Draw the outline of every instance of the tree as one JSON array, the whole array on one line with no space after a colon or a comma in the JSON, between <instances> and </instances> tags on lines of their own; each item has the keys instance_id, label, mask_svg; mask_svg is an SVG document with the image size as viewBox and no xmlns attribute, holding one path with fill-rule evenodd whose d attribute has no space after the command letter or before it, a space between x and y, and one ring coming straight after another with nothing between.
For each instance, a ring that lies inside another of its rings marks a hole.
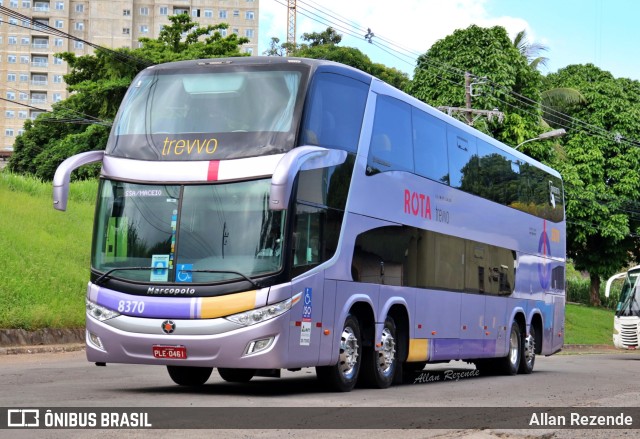
<instances>
[{"instance_id":1,"label":"tree","mask_svg":"<svg viewBox=\"0 0 640 439\"><path fill-rule=\"evenodd\" d=\"M640 139L640 82L627 79L616 79L608 72L603 71L591 64L569 66L549 75L545 82L548 87L568 87L580 90L587 102L583 105L574 106L568 115L579 120L571 122L565 119L565 124L570 124L564 147L565 159L556 164L564 178L566 195L567 233L567 252L574 262L577 269L588 271L590 276L591 304L600 305L599 291L601 278L610 276L622 267L626 267L640 256L639 219L640 207L636 201L640 198L640 153L638 142L632 139Z\"/></svg>"},{"instance_id":2,"label":"tree","mask_svg":"<svg viewBox=\"0 0 640 439\"><path fill-rule=\"evenodd\" d=\"M543 124L556 128L563 127L563 120L561 115L569 111L572 106L585 103L585 100L580 91L572 88L562 87L557 88L552 88L541 92L541 102ZM517 34L512 43L527 60L530 67L537 70L539 66L545 66L549 58L540 56L540 52L547 51L547 47L539 43L529 42L525 29Z\"/></svg>"},{"instance_id":3,"label":"tree","mask_svg":"<svg viewBox=\"0 0 640 439\"><path fill-rule=\"evenodd\" d=\"M157 39L141 38L143 46L137 49L98 49L93 55L79 56L68 52L56 54L68 63L71 72L63 77L71 94L69 98L54 105L51 113L41 115L34 121L26 121L24 134L16 138L14 150L8 166L12 172L32 174L46 180L51 180L58 165L67 157L84 151L105 149L109 132L108 126L115 116L126 90L137 73L152 64L171 61L245 55L239 52L239 47L250 40L233 34L223 38L220 30L228 28L227 24L201 27L186 14L169 16L171 24L164 27ZM85 178L97 174L96 167L74 173L74 178Z\"/></svg>"},{"instance_id":4,"label":"tree","mask_svg":"<svg viewBox=\"0 0 640 439\"><path fill-rule=\"evenodd\" d=\"M369 57L358 49L353 47L339 46L343 38L333 28L329 27L325 31L318 33L306 33L301 36L305 43L298 45L282 44L279 49L294 57L298 57L327 60L342 63L358 69L370 74L382 80L399 89L405 90L409 82L408 75L395 68L388 67L379 63L373 63ZM271 54L277 54L276 47L272 47L268 52ZM278 39L272 39L272 44L273 42Z\"/></svg>"},{"instance_id":5,"label":"tree","mask_svg":"<svg viewBox=\"0 0 640 439\"><path fill-rule=\"evenodd\" d=\"M516 145L529 138L535 137L543 131L539 124L540 110L531 104L540 101L540 87L542 83L542 75L530 65L528 60L510 40L505 29L501 27L483 28L473 25L465 29L459 30L437 42L424 54L419 57L411 85L407 91L415 97L433 106L465 107L464 73L469 72L473 77L474 86L473 107L477 109L500 109L507 115L502 123L480 120L474 123L475 127L510 145ZM547 142L536 142L527 150L528 154L540 160L549 159L554 152Z\"/></svg>"},{"instance_id":6,"label":"tree","mask_svg":"<svg viewBox=\"0 0 640 439\"><path fill-rule=\"evenodd\" d=\"M161 31L157 39L140 38L143 47L134 51L135 55L148 60L155 64L166 62L193 59L201 59L223 57L248 56L248 54L240 52L239 47L250 40L245 37L238 37L234 32L224 38L221 31L228 29L229 25L224 23L202 27L197 23L193 22L188 14L182 14L168 17L172 25L165 26Z\"/></svg>"},{"instance_id":7,"label":"tree","mask_svg":"<svg viewBox=\"0 0 640 439\"><path fill-rule=\"evenodd\" d=\"M539 56L539 52L546 52L549 48L540 43L530 42L529 41L525 30L521 30L514 38L513 45L528 61L530 67L537 70L539 65L545 66L549 59L547 57Z\"/></svg>"},{"instance_id":8,"label":"tree","mask_svg":"<svg viewBox=\"0 0 640 439\"><path fill-rule=\"evenodd\" d=\"M276 37L272 37L269 45L269 49L263 52L263 55L270 56L279 56L281 57L286 56L286 51L282 44L280 46L280 39Z\"/></svg>"}]
</instances>

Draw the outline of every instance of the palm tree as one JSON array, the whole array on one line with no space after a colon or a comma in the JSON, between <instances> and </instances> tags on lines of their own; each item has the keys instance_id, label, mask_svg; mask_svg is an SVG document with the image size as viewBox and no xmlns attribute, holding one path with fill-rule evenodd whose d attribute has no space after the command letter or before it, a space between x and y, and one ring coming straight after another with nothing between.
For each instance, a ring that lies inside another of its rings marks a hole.
<instances>
[{"instance_id":1,"label":"palm tree","mask_svg":"<svg viewBox=\"0 0 640 439\"><path fill-rule=\"evenodd\" d=\"M555 88L541 92L542 124L553 128L566 127L566 119L563 115L573 106L587 101L579 90L571 88ZM518 50L527 60L531 68L537 70L539 66L545 66L549 58L543 56L539 56L540 52L548 51L547 47L540 43L529 43L525 29L518 33L514 39L513 44Z\"/></svg>"},{"instance_id":2,"label":"palm tree","mask_svg":"<svg viewBox=\"0 0 640 439\"><path fill-rule=\"evenodd\" d=\"M530 43L527 37L526 30L522 30L515 36L513 43L518 50L528 61L531 68L537 69L539 65L545 66L549 59L549 58L537 55L541 52L546 52L549 48L540 43Z\"/></svg>"}]
</instances>

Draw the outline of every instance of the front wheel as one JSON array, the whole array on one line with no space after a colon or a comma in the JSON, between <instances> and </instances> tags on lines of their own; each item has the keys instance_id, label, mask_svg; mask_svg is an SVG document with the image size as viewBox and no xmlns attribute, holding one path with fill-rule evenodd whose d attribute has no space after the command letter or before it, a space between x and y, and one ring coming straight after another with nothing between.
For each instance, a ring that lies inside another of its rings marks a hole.
<instances>
[{"instance_id":1,"label":"front wheel","mask_svg":"<svg viewBox=\"0 0 640 439\"><path fill-rule=\"evenodd\" d=\"M209 367L178 366L177 366L167 366L168 373L172 380L177 384L183 386L201 386L208 380L212 372L213 368Z\"/></svg>"},{"instance_id":2,"label":"front wheel","mask_svg":"<svg viewBox=\"0 0 640 439\"><path fill-rule=\"evenodd\" d=\"M396 346L397 334L395 322L391 317L387 317L382 331L381 344L380 348L376 351L373 346L365 348L364 352L363 369L363 377L365 384L372 387L381 389L390 387L393 382L397 366L397 353Z\"/></svg>"},{"instance_id":3,"label":"front wheel","mask_svg":"<svg viewBox=\"0 0 640 439\"><path fill-rule=\"evenodd\" d=\"M237 383L242 383L250 381L254 377L255 373L255 369L245 369L223 368L217 368L218 372L222 379L228 382Z\"/></svg>"},{"instance_id":4,"label":"front wheel","mask_svg":"<svg viewBox=\"0 0 640 439\"><path fill-rule=\"evenodd\" d=\"M337 364L330 366L320 366L316 367L316 373L319 381L333 391L346 392L351 391L354 387L357 381L360 369L362 358L362 348L361 333L357 317L350 315L346 318L340 340L340 351Z\"/></svg>"}]
</instances>

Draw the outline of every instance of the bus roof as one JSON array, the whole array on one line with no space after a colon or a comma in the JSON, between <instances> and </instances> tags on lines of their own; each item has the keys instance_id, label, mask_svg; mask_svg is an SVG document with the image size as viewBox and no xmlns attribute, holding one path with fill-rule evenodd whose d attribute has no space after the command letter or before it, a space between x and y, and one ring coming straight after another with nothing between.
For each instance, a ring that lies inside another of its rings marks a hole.
<instances>
[{"instance_id":1,"label":"bus roof","mask_svg":"<svg viewBox=\"0 0 640 439\"><path fill-rule=\"evenodd\" d=\"M242 57L216 58L180 61L164 63L151 66L144 70L164 70L195 67L200 66L222 66L226 65L230 66L234 65L247 66L274 65L308 65L313 72L321 66L325 70L339 72L356 78L368 84L372 82L373 76L350 66L332 61L315 59L290 57L268 56L247 56Z\"/></svg>"},{"instance_id":2,"label":"bus roof","mask_svg":"<svg viewBox=\"0 0 640 439\"><path fill-rule=\"evenodd\" d=\"M180 61L159 64L151 66L144 70L166 70L212 66L230 66L234 65L245 66L284 65L304 65L309 66L312 74L319 69L352 77L365 83L370 84L375 81L390 89L403 96L405 100L420 108L427 108L431 114L459 128L472 134L476 137L489 143L525 162L532 164L554 176L562 178L559 172L548 166L488 135L462 122L400 90L365 72L347 65L327 60L304 58L272 56L245 56L241 57L216 58Z\"/></svg>"}]
</instances>

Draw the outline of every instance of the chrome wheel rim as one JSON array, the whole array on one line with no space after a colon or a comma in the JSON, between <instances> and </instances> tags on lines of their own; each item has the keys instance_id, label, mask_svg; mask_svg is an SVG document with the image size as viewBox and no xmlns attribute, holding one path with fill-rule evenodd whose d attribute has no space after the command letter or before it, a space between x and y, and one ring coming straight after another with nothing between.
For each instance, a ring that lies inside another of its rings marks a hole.
<instances>
[{"instance_id":1,"label":"chrome wheel rim","mask_svg":"<svg viewBox=\"0 0 640 439\"><path fill-rule=\"evenodd\" d=\"M535 338L530 334L525 338L524 351L524 357L528 367L532 369L535 359Z\"/></svg>"},{"instance_id":2,"label":"chrome wheel rim","mask_svg":"<svg viewBox=\"0 0 640 439\"><path fill-rule=\"evenodd\" d=\"M515 330L511 330L510 341L510 353L509 355L511 364L515 366L517 364L519 353L518 338L517 334Z\"/></svg>"},{"instance_id":3,"label":"chrome wheel rim","mask_svg":"<svg viewBox=\"0 0 640 439\"><path fill-rule=\"evenodd\" d=\"M341 373L345 378L350 379L355 373L359 355L359 347L358 340L352 328L350 327L345 327L341 336L339 364L339 369Z\"/></svg>"},{"instance_id":4,"label":"chrome wheel rim","mask_svg":"<svg viewBox=\"0 0 640 439\"><path fill-rule=\"evenodd\" d=\"M396 353L395 345L395 341L391 332L388 328L384 328L382 334L382 347L378 350L377 361L377 366L381 374L387 375L391 372L395 359L395 351Z\"/></svg>"}]
</instances>

